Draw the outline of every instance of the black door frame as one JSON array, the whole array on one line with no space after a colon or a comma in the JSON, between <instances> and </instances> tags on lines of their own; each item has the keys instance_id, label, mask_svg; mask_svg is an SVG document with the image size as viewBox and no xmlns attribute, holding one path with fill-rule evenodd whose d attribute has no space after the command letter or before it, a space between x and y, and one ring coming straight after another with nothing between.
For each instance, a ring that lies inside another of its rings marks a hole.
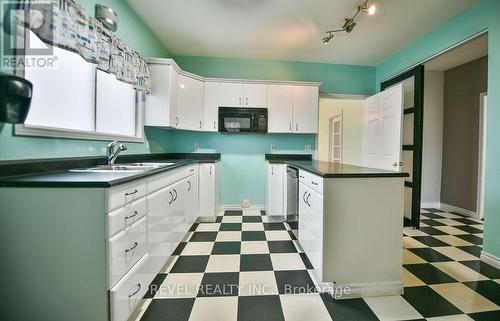
<instances>
[{"instance_id":1,"label":"black door frame","mask_svg":"<svg viewBox=\"0 0 500 321\"><path fill-rule=\"evenodd\" d=\"M403 145L401 150L413 150L413 158L412 181L405 181L405 187L412 188L412 194L411 217L410 226L416 228L420 228L421 192L422 170L422 158L423 132L424 76L425 69L423 63L403 73L381 83L380 87L381 91L402 81L408 78L414 77L414 104L413 108L404 109L403 114L414 114L413 145Z\"/></svg>"}]
</instances>

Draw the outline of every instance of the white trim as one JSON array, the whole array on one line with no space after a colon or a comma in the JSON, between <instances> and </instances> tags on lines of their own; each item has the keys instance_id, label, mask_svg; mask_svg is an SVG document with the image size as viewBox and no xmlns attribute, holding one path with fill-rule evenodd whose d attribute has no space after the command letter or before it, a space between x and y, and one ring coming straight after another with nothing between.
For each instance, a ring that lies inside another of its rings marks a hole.
<instances>
[{"instance_id":1,"label":"white trim","mask_svg":"<svg viewBox=\"0 0 500 321\"><path fill-rule=\"evenodd\" d=\"M244 208L240 205L242 204L222 204L220 205L220 209L221 211L232 210L264 210L265 208L266 207L262 204L258 204L252 205L251 206L247 208Z\"/></svg>"},{"instance_id":2,"label":"white trim","mask_svg":"<svg viewBox=\"0 0 500 321\"><path fill-rule=\"evenodd\" d=\"M389 80L398 76L403 73L412 69L421 64L425 64L425 63L462 45L473 40L478 37L488 32L488 28L486 28L446 48L413 64L408 67L393 74L381 80L380 79L380 83Z\"/></svg>"},{"instance_id":3,"label":"white trim","mask_svg":"<svg viewBox=\"0 0 500 321\"><path fill-rule=\"evenodd\" d=\"M453 211L458 213L464 215L477 219L479 218L477 213L476 212L465 209L451 205L443 203L441 203L440 209L447 211Z\"/></svg>"},{"instance_id":4,"label":"white trim","mask_svg":"<svg viewBox=\"0 0 500 321\"><path fill-rule=\"evenodd\" d=\"M440 209L441 207L441 203L439 202L428 202L424 203L421 203L421 207L422 209L425 208L431 208Z\"/></svg>"},{"instance_id":5,"label":"white trim","mask_svg":"<svg viewBox=\"0 0 500 321\"><path fill-rule=\"evenodd\" d=\"M478 218L481 219L484 217L485 187L486 171L486 148L487 126L487 93L481 93L479 99L480 99L479 110L480 115L479 120L479 133L478 156L478 168L477 191L477 207Z\"/></svg>"},{"instance_id":6,"label":"white trim","mask_svg":"<svg viewBox=\"0 0 500 321\"><path fill-rule=\"evenodd\" d=\"M491 254L484 251L481 251L480 260L483 261L483 262L493 266L498 269L500 269L500 258L496 256Z\"/></svg>"},{"instance_id":7,"label":"white trim","mask_svg":"<svg viewBox=\"0 0 500 321\"><path fill-rule=\"evenodd\" d=\"M342 99L346 99L363 100L370 96L366 95L352 94L341 94L331 93L321 92L320 94L320 98Z\"/></svg>"},{"instance_id":8,"label":"white trim","mask_svg":"<svg viewBox=\"0 0 500 321\"><path fill-rule=\"evenodd\" d=\"M176 63L173 59L161 58L155 58L151 57L146 59L149 64L159 64L170 65L176 70L178 74L197 79L206 82L212 82L235 83L243 83L266 84L275 84L290 85L311 86L320 87L324 82L316 82L294 81L272 80L241 79L219 78L213 78L205 77L188 72L181 69Z\"/></svg>"},{"instance_id":9,"label":"white trim","mask_svg":"<svg viewBox=\"0 0 500 321\"><path fill-rule=\"evenodd\" d=\"M404 293L403 281L386 281L384 282L365 283L343 284L334 284L334 289L333 293L336 293L335 288L350 289L349 293L346 293L340 296L336 297L336 299L344 299L359 298L377 296L381 296L400 295Z\"/></svg>"}]
</instances>

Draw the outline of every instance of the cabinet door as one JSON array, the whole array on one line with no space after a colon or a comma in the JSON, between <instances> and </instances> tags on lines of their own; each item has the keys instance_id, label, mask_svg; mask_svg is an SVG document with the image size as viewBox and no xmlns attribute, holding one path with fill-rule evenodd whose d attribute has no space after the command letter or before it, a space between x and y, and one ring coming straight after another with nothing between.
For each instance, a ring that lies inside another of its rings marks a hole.
<instances>
[{"instance_id":1,"label":"cabinet door","mask_svg":"<svg viewBox=\"0 0 500 321\"><path fill-rule=\"evenodd\" d=\"M319 94L318 87L314 86L294 86L294 124L295 122L294 131L296 133L318 133L318 114Z\"/></svg>"},{"instance_id":2,"label":"cabinet door","mask_svg":"<svg viewBox=\"0 0 500 321\"><path fill-rule=\"evenodd\" d=\"M148 215L147 213L148 227L148 248L150 255L148 262L151 268L151 272L156 273L160 270L174 249L172 244L173 236L172 238L173 229L171 212L174 195L170 187L166 187L148 196L147 197Z\"/></svg>"},{"instance_id":3,"label":"cabinet door","mask_svg":"<svg viewBox=\"0 0 500 321\"><path fill-rule=\"evenodd\" d=\"M173 231L172 235L173 249L175 249L180 242L184 236L187 230L186 215L186 210L185 206L187 185L187 180L185 179L173 185L171 189L173 193L174 198L172 202L172 217Z\"/></svg>"},{"instance_id":4,"label":"cabinet door","mask_svg":"<svg viewBox=\"0 0 500 321\"><path fill-rule=\"evenodd\" d=\"M217 214L216 202L217 198L216 191L216 177L215 164L212 163L208 164L200 164L199 169L199 210L200 208L199 216L208 217L215 217Z\"/></svg>"},{"instance_id":5,"label":"cabinet door","mask_svg":"<svg viewBox=\"0 0 500 321\"><path fill-rule=\"evenodd\" d=\"M195 172L194 170L194 174L187 178L186 191L186 200L185 204L186 208L186 216L187 228L188 230L196 220L198 216L199 206L199 202L198 198L199 194L198 173L197 167Z\"/></svg>"},{"instance_id":6,"label":"cabinet door","mask_svg":"<svg viewBox=\"0 0 500 321\"><path fill-rule=\"evenodd\" d=\"M268 167L267 199L266 206L266 211L267 215L274 216L278 215L283 216L284 214L283 205L284 201L283 184L284 174L283 165L279 164L269 164Z\"/></svg>"},{"instance_id":7,"label":"cabinet door","mask_svg":"<svg viewBox=\"0 0 500 321\"><path fill-rule=\"evenodd\" d=\"M179 122L177 127L181 129L192 130L201 130L203 126L203 105L204 85L203 81L182 75L179 75L178 88L177 113Z\"/></svg>"},{"instance_id":8,"label":"cabinet door","mask_svg":"<svg viewBox=\"0 0 500 321\"><path fill-rule=\"evenodd\" d=\"M145 104L145 125L148 126L175 127L178 125L177 107L178 77L177 71L172 66L164 64L149 64L148 66L150 73L152 87L150 95L146 95Z\"/></svg>"},{"instance_id":9,"label":"cabinet door","mask_svg":"<svg viewBox=\"0 0 500 321\"><path fill-rule=\"evenodd\" d=\"M219 96L219 82L205 82L204 91L204 113L203 130L205 131L214 132L218 131L218 118Z\"/></svg>"},{"instance_id":10,"label":"cabinet door","mask_svg":"<svg viewBox=\"0 0 500 321\"><path fill-rule=\"evenodd\" d=\"M268 105L268 88L267 84L244 84L244 106L249 108L253 107L258 108L266 108Z\"/></svg>"},{"instance_id":11,"label":"cabinet door","mask_svg":"<svg viewBox=\"0 0 500 321\"><path fill-rule=\"evenodd\" d=\"M244 107L243 96L244 85L240 83L220 83L219 92L219 106L224 107Z\"/></svg>"},{"instance_id":12,"label":"cabinet door","mask_svg":"<svg viewBox=\"0 0 500 321\"><path fill-rule=\"evenodd\" d=\"M311 189L308 189L308 193L305 199L308 207L308 217L307 224L310 237L308 240L308 249L306 253L319 277L322 278L323 262L323 196Z\"/></svg>"},{"instance_id":13,"label":"cabinet door","mask_svg":"<svg viewBox=\"0 0 500 321\"><path fill-rule=\"evenodd\" d=\"M268 133L288 133L292 132L294 124L293 123L293 86L287 85L268 85Z\"/></svg>"}]
</instances>

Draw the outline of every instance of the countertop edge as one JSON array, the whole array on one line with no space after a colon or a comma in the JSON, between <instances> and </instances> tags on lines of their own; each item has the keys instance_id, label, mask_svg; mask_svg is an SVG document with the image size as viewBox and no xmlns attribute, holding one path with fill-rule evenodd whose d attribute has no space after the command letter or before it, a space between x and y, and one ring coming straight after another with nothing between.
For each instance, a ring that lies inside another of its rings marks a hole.
<instances>
[{"instance_id":1,"label":"countertop edge","mask_svg":"<svg viewBox=\"0 0 500 321\"><path fill-rule=\"evenodd\" d=\"M371 173L323 173L307 167L296 163L292 161L285 161L284 163L286 164L319 176L326 178L402 178L409 177L409 174L404 172L383 172L375 173L377 172Z\"/></svg>"}]
</instances>

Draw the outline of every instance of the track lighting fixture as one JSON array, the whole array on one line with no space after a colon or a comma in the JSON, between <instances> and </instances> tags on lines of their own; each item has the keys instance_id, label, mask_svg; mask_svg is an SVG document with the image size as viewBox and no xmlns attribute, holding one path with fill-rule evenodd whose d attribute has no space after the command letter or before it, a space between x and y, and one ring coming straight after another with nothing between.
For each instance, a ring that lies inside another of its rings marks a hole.
<instances>
[{"instance_id":1,"label":"track lighting fixture","mask_svg":"<svg viewBox=\"0 0 500 321\"><path fill-rule=\"evenodd\" d=\"M350 18L345 18L341 29L333 30L326 31L326 35L323 39L323 42L326 46L333 37L335 33L340 32L344 32L351 33L356 25L355 19L356 19L360 12L365 13L369 15L374 15L376 11L375 5L370 5L367 3L371 0L366 0L363 4L357 7L357 12Z\"/></svg>"}]
</instances>

